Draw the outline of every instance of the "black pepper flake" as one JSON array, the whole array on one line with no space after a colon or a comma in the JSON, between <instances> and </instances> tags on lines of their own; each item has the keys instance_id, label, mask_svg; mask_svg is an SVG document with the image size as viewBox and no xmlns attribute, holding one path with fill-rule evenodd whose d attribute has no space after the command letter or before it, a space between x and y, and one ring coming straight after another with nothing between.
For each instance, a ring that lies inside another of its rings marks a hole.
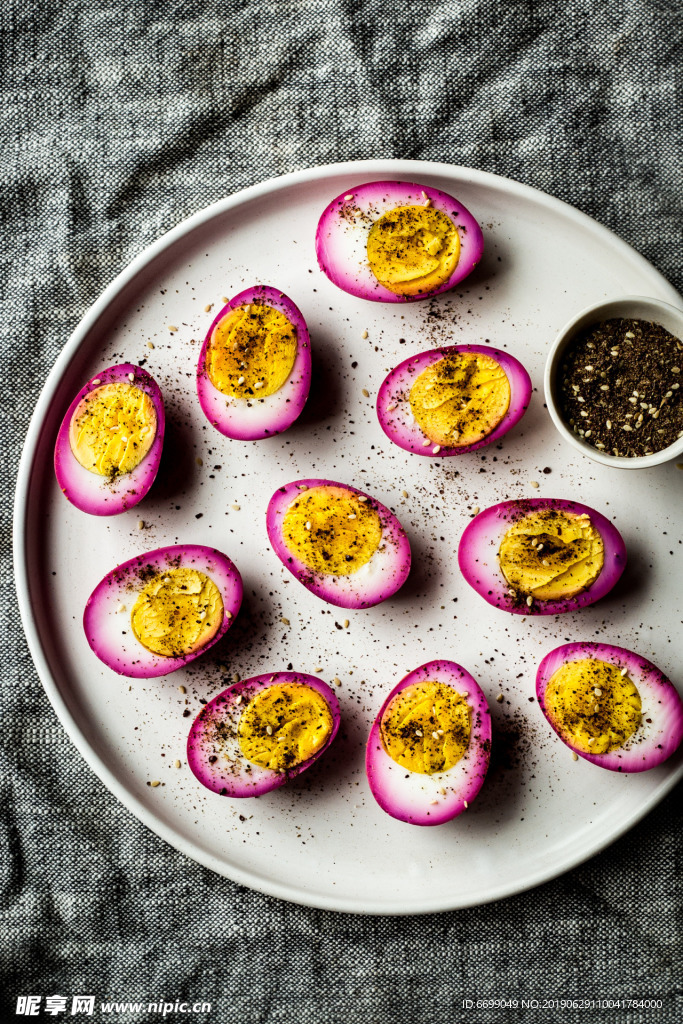
<instances>
[{"instance_id":1,"label":"black pepper flake","mask_svg":"<svg viewBox=\"0 0 683 1024\"><path fill-rule=\"evenodd\" d=\"M641 320L611 319L595 325L580 333L570 342L561 361L558 374L558 404L563 419L581 440L607 455L638 457L661 451L683 436L683 400L681 396L680 379L683 366L683 342L657 324Z\"/></svg>"}]
</instances>

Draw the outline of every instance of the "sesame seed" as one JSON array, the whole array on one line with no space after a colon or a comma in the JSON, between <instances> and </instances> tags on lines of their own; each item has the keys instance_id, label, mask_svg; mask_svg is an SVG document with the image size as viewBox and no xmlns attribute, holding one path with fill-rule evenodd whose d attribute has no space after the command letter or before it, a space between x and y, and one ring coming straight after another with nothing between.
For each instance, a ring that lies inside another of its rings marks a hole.
<instances>
[{"instance_id":1,"label":"sesame seed","mask_svg":"<svg viewBox=\"0 0 683 1024\"><path fill-rule=\"evenodd\" d=\"M469 805L468 801L464 799L463 804L465 809L468 809Z\"/></svg>"},{"instance_id":2,"label":"sesame seed","mask_svg":"<svg viewBox=\"0 0 683 1024\"><path fill-rule=\"evenodd\" d=\"M350 624L349 620L347 619L345 619L343 623L344 628L348 628Z\"/></svg>"},{"instance_id":3,"label":"sesame seed","mask_svg":"<svg viewBox=\"0 0 683 1024\"><path fill-rule=\"evenodd\" d=\"M584 436L586 437L590 437L593 431L589 430L585 432Z\"/></svg>"},{"instance_id":4,"label":"sesame seed","mask_svg":"<svg viewBox=\"0 0 683 1024\"><path fill-rule=\"evenodd\" d=\"M161 784L159 780L154 780L150 782L150 786L153 788L157 788Z\"/></svg>"},{"instance_id":5,"label":"sesame seed","mask_svg":"<svg viewBox=\"0 0 683 1024\"><path fill-rule=\"evenodd\" d=\"M595 739L592 737L588 739L588 745L591 746L595 743Z\"/></svg>"},{"instance_id":6,"label":"sesame seed","mask_svg":"<svg viewBox=\"0 0 683 1024\"><path fill-rule=\"evenodd\" d=\"M174 333L178 331L178 327L175 325L168 325L168 328L169 332Z\"/></svg>"},{"instance_id":7,"label":"sesame seed","mask_svg":"<svg viewBox=\"0 0 683 1024\"><path fill-rule=\"evenodd\" d=\"M409 495L407 491L406 489L402 490L402 496L406 499Z\"/></svg>"},{"instance_id":8,"label":"sesame seed","mask_svg":"<svg viewBox=\"0 0 683 1024\"><path fill-rule=\"evenodd\" d=\"M195 460L197 466L201 467L202 465L203 467L203 460L201 457L197 457Z\"/></svg>"},{"instance_id":9,"label":"sesame seed","mask_svg":"<svg viewBox=\"0 0 683 1024\"><path fill-rule=\"evenodd\" d=\"M178 686L178 690L181 694L185 694L186 692L186 688L184 685L180 685Z\"/></svg>"},{"instance_id":10,"label":"sesame seed","mask_svg":"<svg viewBox=\"0 0 683 1024\"><path fill-rule=\"evenodd\" d=\"M272 726L268 725L266 727L266 731L269 736L272 736L273 733Z\"/></svg>"},{"instance_id":11,"label":"sesame seed","mask_svg":"<svg viewBox=\"0 0 683 1024\"><path fill-rule=\"evenodd\" d=\"M97 378L92 381L92 385L96 386L101 384L101 379L99 378Z\"/></svg>"},{"instance_id":12,"label":"sesame seed","mask_svg":"<svg viewBox=\"0 0 683 1024\"><path fill-rule=\"evenodd\" d=\"M435 739L439 739L437 730L432 732L432 737Z\"/></svg>"},{"instance_id":13,"label":"sesame seed","mask_svg":"<svg viewBox=\"0 0 683 1024\"><path fill-rule=\"evenodd\" d=\"M348 194L344 196L344 201L350 201L354 198L353 195L354 194Z\"/></svg>"},{"instance_id":14,"label":"sesame seed","mask_svg":"<svg viewBox=\"0 0 683 1024\"><path fill-rule=\"evenodd\" d=\"M674 382L673 384L672 382L671 388L674 390L679 389L680 386L678 382Z\"/></svg>"},{"instance_id":15,"label":"sesame seed","mask_svg":"<svg viewBox=\"0 0 683 1024\"><path fill-rule=\"evenodd\" d=\"M364 340L368 338L368 331L364 329L361 335L361 336Z\"/></svg>"},{"instance_id":16,"label":"sesame seed","mask_svg":"<svg viewBox=\"0 0 683 1024\"><path fill-rule=\"evenodd\" d=\"M312 530L311 529L311 522L309 521L307 521L305 525L305 529L308 531Z\"/></svg>"},{"instance_id":17,"label":"sesame seed","mask_svg":"<svg viewBox=\"0 0 683 1024\"><path fill-rule=\"evenodd\" d=\"M621 428L625 431L632 431L632 426L628 424L624 424Z\"/></svg>"},{"instance_id":18,"label":"sesame seed","mask_svg":"<svg viewBox=\"0 0 683 1024\"><path fill-rule=\"evenodd\" d=\"M234 502L231 506L232 509L236 511L239 511L241 507L239 504L235 503Z\"/></svg>"},{"instance_id":19,"label":"sesame seed","mask_svg":"<svg viewBox=\"0 0 683 1024\"><path fill-rule=\"evenodd\" d=\"M531 595L529 595L526 599L526 603L528 607L531 607L533 603L533 599Z\"/></svg>"},{"instance_id":20,"label":"sesame seed","mask_svg":"<svg viewBox=\"0 0 683 1024\"><path fill-rule=\"evenodd\" d=\"M634 333L629 331L630 332L626 332L624 337L627 339L631 339L635 337Z\"/></svg>"},{"instance_id":21,"label":"sesame seed","mask_svg":"<svg viewBox=\"0 0 683 1024\"><path fill-rule=\"evenodd\" d=\"M367 398L371 397L370 396L369 391L365 388L363 388L362 391L363 396Z\"/></svg>"},{"instance_id":22,"label":"sesame seed","mask_svg":"<svg viewBox=\"0 0 683 1024\"><path fill-rule=\"evenodd\" d=\"M594 369L595 368L591 365L586 365L585 367L585 371L590 372L592 372Z\"/></svg>"},{"instance_id":23,"label":"sesame seed","mask_svg":"<svg viewBox=\"0 0 683 1024\"><path fill-rule=\"evenodd\" d=\"M627 672L627 668L622 668L620 672L620 673L622 677L626 676Z\"/></svg>"},{"instance_id":24,"label":"sesame seed","mask_svg":"<svg viewBox=\"0 0 683 1024\"><path fill-rule=\"evenodd\" d=\"M152 349L152 351L155 347L154 343L152 341L148 341L147 344L148 349Z\"/></svg>"},{"instance_id":25,"label":"sesame seed","mask_svg":"<svg viewBox=\"0 0 683 1024\"><path fill-rule=\"evenodd\" d=\"M394 402L387 407L387 412L391 412L395 410L397 406L396 405Z\"/></svg>"},{"instance_id":26,"label":"sesame seed","mask_svg":"<svg viewBox=\"0 0 683 1024\"><path fill-rule=\"evenodd\" d=\"M605 384L604 384L600 386L600 390L607 391L609 390L609 385Z\"/></svg>"},{"instance_id":27,"label":"sesame seed","mask_svg":"<svg viewBox=\"0 0 683 1024\"><path fill-rule=\"evenodd\" d=\"M238 379L238 385L241 385L245 383L245 378L244 376L240 376Z\"/></svg>"},{"instance_id":28,"label":"sesame seed","mask_svg":"<svg viewBox=\"0 0 683 1024\"><path fill-rule=\"evenodd\" d=\"M537 553L539 553L543 550L544 546L541 542L540 544L537 545L536 549Z\"/></svg>"},{"instance_id":29,"label":"sesame seed","mask_svg":"<svg viewBox=\"0 0 683 1024\"><path fill-rule=\"evenodd\" d=\"M441 787L439 790L439 794L443 796L447 795L447 791L445 787Z\"/></svg>"},{"instance_id":30,"label":"sesame seed","mask_svg":"<svg viewBox=\"0 0 683 1024\"><path fill-rule=\"evenodd\" d=\"M361 503L367 502L368 498L364 495L359 495L357 500Z\"/></svg>"},{"instance_id":31,"label":"sesame seed","mask_svg":"<svg viewBox=\"0 0 683 1024\"><path fill-rule=\"evenodd\" d=\"M535 488L539 488L539 482L534 480L531 480L529 485Z\"/></svg>"},{"instance_id":32,"label":"sesame seed","mask_svg":"<svg viewBox=\"0 0 683 1024\"><path fill-rule=\"evenodd\" d=\"M351 520L355 520L357 517L355 513L352 513L348 515L348 519Z\"/></svg>"},{"instance_id":33,"label":"sesame seed","mask_svg":"<svg viewBox=\"0 0 683 1024\"><path fill-rule=\"evenodd\" d=\"M588 413L586 410L580 410L580 415L585 418L587 418L589 414Z\"/></svg>"},{"instance_id":34,"label":"sesame seed","mask_svg":"<svg viewBox=\"0 0 683 1024\"><path fill-rule=\"evenodd\" d=\"M296 487L300 490L304 490L308 489L308 485L306 484L300 484Z\"/></svg>"},{"instance_id":35,"label":"sesame seed","mask_svg":"<svg viewBox=\"0 0 683 1024\"><path fill-rule=\"evenodd\" d=\"M232 612L228 610L225 610L225 616L227 619L231 619L233 616Z\"/></svg>"},{"instance_id":36,"label":"sesame seed","mask_svg":"<svg viewBox=\"0 0 683 1024\"><path fill-rule=\"evenodd\" d=\"M576 752L572 752L571 756L574 761L578 761L578 755Z\"/></svg>"},{"instance_id":37,"label":"sesame seed","mask_svg":"<svg viewBox=\"0 0 683 1024\"><path fill-rule=\"evenodd\" d=\"M632 396L633 397L629 397L628 401L632 404L636 404L637 400L637 398Z\"/></svg>"},{"instance_id":38,"label":"sesame seed","mask_svg":"<svg viewBox=\"0 0 683 1024\"><path fill-rule=\"evenodd\" d=\"M432 442L428 439L426 439L422 442L422 446L425 447L429 446L431 443Z\"/></svg>"},{"instance_id":39,"label":"sesame seed","mask_svg":"<svg viewBox=\"0 0 683 1024\"><path fill-rule=\"evenodd\" d=\"M550 563L549 562L548 560L544 559L542 561L543 566L548 567Z\"/></svg>"},{"instance_id":40,"label":"sesame seed","mask_svg":"<svg viewBox=\"0 0 683 1024\"><path fill-rule=\"evenodd\" d=\"M671 372L675 374L679 374L680 373L680 369L678 366L675 366L671 367Z\"/></svg>"},{"instance_id":41,"label":"sesame seed","mask_svg":"<svg viewBox=\"0 0 683 1024\"><path fill-rule=\"evenodd\" d=\"M437 454L440 452L441 448L441 446L436 444L432 450L433 454Z\"/></svg>"},{"instance_id":42,"label":"sesame seed","mask_svg":"<svg viewBox=\"0 0 683 1024\"><path fill-rule=\"evenodd\" d=\"M137 524L138 531L139 530L143 530L145 526L145 524L143 520L139 520Z\"/></svg>"},{"instance_id":43,"label":"sesame seed","mask_svg":"<svg viewBox=\"0 0 683 1024\"><path fill-rule=\"evenodd\" d=\"M423 736L423 732L421 730L417 729L415 732L415 735L419 737L421 737Z\"/></svg>"},{"instance_id":44,"label":"sesame seed","mask_svg":"<svg viewBox=\"0 0 683 1024\"><path fill-rule=\"evenodd\" d=\"M502 692L498 694L496 698L497 702L499 703L503 702L504 698L504 696Z\"/></svg>"},{"instance_id":45,"label":"sesame seed","mask_svg":"<svg viewBox=\"0 0 683 1024\"><path fill-rule=\"evenodd\" d=\"M281 620L281 623L287 626L291 625L290 624L290 620L289 619L285 617L281 617L280 622Z\"/></svg>"},{"instance_id":46,"label":"sesame seed","mask_svg":"<svg viewBox=\"0 0 683 1024\"><path fill-rule=\"evenodd\" d=\"M118 613L122 613L126 611L126 605L122 603L121 603L117 609Z\"/></svg>"},{"instance_id":47,"label":"sesame seed","mask_svg":"<svg viewBox=\"0 0 683 1024\"><path fill-rule=\"evenodd\" d=\"M181 767L181 761L178 759L177 758L174 762L174 766L177 770L178 769Z\"/></svg>"},{"instance_id":48,"label":"sesame seed","mask_svg":"<svg viewBox=\"0 0 683 1024\"><path fill-rule=\"evenodd\" d=\"M516 592L513 588L509 588L508 591L509 596L514 597L516 596Z\"/></svg>"},{"instance_id":49,"label":"sesame seed","mask_svg":"<svg viewBox=\"0 0 683 1024\"><path fill-rule=\"evenodd\" d=\"M232 676L232 680L235 684L236 683L240 681L240 677L239 673L233 673Z\"/></svg>"},{"instance_id":50,"label":"sesame seed","mask_svg":"<svg viewBox=\"0 0 683 1024\"><path fill-rule=\"evenodd\" d=\"M338 688L342 685L341 681L338 677L334 677L333 682Z\"/></svg>"},{"instance_id":51,"label":"sesame seed","mask_svg":"<svg viewBox=\"0 0 683 1024\"><path fill-rule=\"evenodd\" d=\"M213 303L208 303L204 308L204 312L210 312L213 307Z\"/></svg>"},{"instance_id":52,"label":"sesame seed","mask_svg":"<svg viewBox=\"0 0 683 1024\"><path fill-rule=\"evenodd\" d=\"M437 730L437 735L439 736L443 736L444 734L444 730L440 729Z\"/></svg>"},{"instance_id":53,"label":"sesame seed","mask_svg":"<svg viewBox=\"0 0 683 1024\"><path fill-rule=\"evenodd\" d=\"M260 389L264 386L264 382L255 382L253 386L254 390Z\"/></svg>"},{"instance_id":54,"label":"sesame seed","mask_svg":"<svg viewBox=\"0 0 683 1024\"><path fill-rule=\"evenodd\" d=\"M314 669L315 672L319 672L323 671L323 666L316 666Z\"/></svg>"},{"instance_id":55,"label":"sesame seed","mask_svg":"<svg viewBox=\"0 0 683 1024\"><path fill-rule=\"evenodd\" d=\"M438 805L438 800L434 799L435 800L430 801L430 805L435 806L433 805Z\"/></svg>"},{"instance_id":56,"label":"sesame seed","mask_svg":"<svg viewBox=\"0 0 683 1024\"><path fill-rule=\"evenodd\" d=\"M480 506L475 506L472 511L475 516L479 514L480 510Z\"/></svg>"},{"instance_id":57,"label":"sesame seed","mask_svg":"<svg viewBox=\"0 0 683 1024\"><path fill-rule=\"evenodd\" d=\"M596 687L593 690L594 696L598 697L602 696L603 691L600 688Z\"/></svg>"},{"instance_id":58,"label":"sesame seed","mask_svg":"<svg viewBox=\"0 0 683 1024\"><path fill-rule=\"evenodd\" d=\"M612 422L609 420L607 420L605 426L606 424L607 429L611 429L612 425Z\"/></svg>"}]
</instances>

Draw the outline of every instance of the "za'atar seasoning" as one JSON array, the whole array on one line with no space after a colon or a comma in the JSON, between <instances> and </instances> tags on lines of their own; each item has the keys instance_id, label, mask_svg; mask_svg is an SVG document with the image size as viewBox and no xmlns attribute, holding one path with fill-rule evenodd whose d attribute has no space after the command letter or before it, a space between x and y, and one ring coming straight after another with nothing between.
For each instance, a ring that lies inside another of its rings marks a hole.
<instances>
[{"instance_id":1,"label":"za'atar seasoning","mask_svg":"<svg viewBox=\"0 0 683 1024\"><path fill-rule=\"evenodd\" d=\"M579 333L569 344L560 363L558 377L558 402L562 418L580 438L605 454L632 458L652 454L668 447L683 436L683 402L680 385L683 367L683 342L656 323L639 320L617 318L600 322Z\"/></svg>"}]
</instances>

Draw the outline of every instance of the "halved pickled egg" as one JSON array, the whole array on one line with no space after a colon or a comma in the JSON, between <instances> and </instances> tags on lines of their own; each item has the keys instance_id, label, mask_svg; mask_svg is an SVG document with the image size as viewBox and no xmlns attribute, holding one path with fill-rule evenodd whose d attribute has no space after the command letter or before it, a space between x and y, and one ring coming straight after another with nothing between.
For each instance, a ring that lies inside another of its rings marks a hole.
<instances>
[{"instance_id":1,"label":"halved pickled egg","mask_svg":"<svg viewBox=\"0 0 683 1024\"><path fill-rule=\"evenodd\" d=\"M188 764L196 777L204 786L221 795L238 798L258 796L282 785L312 765L331 744L339 728L340 710L336 696L329 686L315 676L292 672L279 672L253 677L231 686L205 705L193 723L187 743Z\"/></svg>"},{"instance_id":2,"label":"halved pickled egg","mask_svg":"<svg viewBox=\"0 0 683 1024\"><path fill-rule=\"evenodd\" d=\"M410 571L411 557L409 541L396 516L376 499L348 485L322 479L306 479L291 483L278 489L270 500L267 512L267 530L271 545L282 562L307 589L329 603L346 608L366 608L385 600L402 586Z\"/></svg>"},{"instance_id":3,"label":"halved pickled egg","mask_svg":"<svg viewBox=\"0 0 683 1024\"><path fill-rule=\"evenodd\" d=\"M200 404L209 422L225 435L236 440L257 440L280 433L288 428L302 412L308 396L311 376L310 339L306 323L297 306L282 292L270 286L255 286L239 293L218 313L208 332L199 357L197 373L197 387Z\"/></svg>"},{"instance_id":4,"label":"halved pickled egg","mask_svg":"<svg viewBox=\"0 0 683 1024\"><path fill-rule=\"evenodd\" d=\"M88 514L105 516L119 514L136 505L147 494L157 474L163 446L165 423L163 399L157 382L141 367L130 364L120 364L101 371L80 390L68 408L59 430L55 447L54 464L58 483L69 502Z\"/></svg>"},{"instance_id":5,"label":"halved pickled egg","mask_svg":"<svg viewBox=\"0 0 683 1024\"><path fill-rule=\"evenodd\" d=\"M377 181L350 187L327 206L320 219L316 235L316 252L320 267L335 285L355 296L376 301L398 302L422 299L451 289L471 272L480 260L483 250L483 236L477 221L458 200L436 188L404 181Z\"/></svg>"},{"instance_id":6,"label":"halved pickled egg","mask_svg":"<svg viewBox=\"0 0 683 1024\"><path fill-rule=\"evenodd\" d=\"M467 809L480 790L487 772L491 745L491 718L486 698L475 680L462 666L450 661L437 660L428 663L411 672L393 689L384 702L372 726L366 750L366 769L371 791L382 809L395 818L416 825L437 825L449 821Z\"/></svg>"},{"instance_id":7,"label":"halved pickled egg","mask_svg":"<svg viewBox=\"0 0 683 1024\"><path fill-rule=\"evenodd\" d=\"M160 548L137 556L118 566L104 577L88 599L83 618L84 629L89 645L101 661L116 672L129 677L146 678L165 675L185 666L217 642L231 626L240 608L242 597L242 580L236 567L226 555L212 548L201 545L176 545Z\"/></svg>"},{"instance_id":8,"label":"halved pickled egg","mask_svg":"<svg viewBox=\"0 0 683 1024\"><path fill-rule=\"evenodd\" d=\"M475 450L500 438L518 422L528 407L532 389L529 375L519 361L505 352L485 346L461 345L435 349L407 359L389 373L380 387L377 400L377 413L381 427L391 440L406 451L432 457L452 456Z\"/></svg>"},{"instance_id":9,"label":"halved pickled egg","mask_svg":"<svg viewBox=\"0 0 683 1024\"><path fill-rule=\"evenodd\" d=\"M627 773L640 772L657 766L673 754L683 740L683 703L673 683L651 662L628 649L603 643L579 642L562 645L550 652L539 665L536 682L536 691L540 708L551 726L563 742L580 757L607 769Z\"/></svg>"},{"instance_id":10,"label":"halved pickled egg","mask_svg":"<svg viewBox=\"0 0 683 1024\"><path fill-rule=\"evenodd\" d=\"M590 605L606 595L618 581L626 565L626 548L620 533L607 518L588 506L568 500L537 498L502 502L483 511L472 520L463 533L458 549L458 561L465 579L489 604L509 612L527 615L544 615L571 611Z\"/></svg>"}]
</instances>

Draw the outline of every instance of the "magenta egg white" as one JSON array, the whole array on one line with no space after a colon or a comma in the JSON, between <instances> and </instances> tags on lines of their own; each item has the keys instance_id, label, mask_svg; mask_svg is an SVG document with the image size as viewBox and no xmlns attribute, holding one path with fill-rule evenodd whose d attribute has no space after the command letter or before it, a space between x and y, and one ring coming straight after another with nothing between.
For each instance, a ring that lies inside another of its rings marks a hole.
<instances>
[{"instance_id":1,"label":"magenta egg white","mask_svg":"<svg viewBox=\"0 0 683 1024\"><path fill-rule=\"evenodd\" d=\"M490 713L485 695L473 677L459 663L443 660L436 660L421 666L407 675L387 696L371 728L366 751L366 771L372 794L382 809L394 818L411 824L425 826L444 824L465 811L480 791L487 773L490 755L492 729ZM469 745L462 758L450 769L430 775L410 771L392 759L384 747L381 732L381 721L388 706L395 696L407 687L426 681L438 682L451 687L466 698L470 709L471 731Z\"/></svg>"},{"instance_id":2,"label":"magenta egg white","mask_svg":"<svg viewBox=\"0 0 683 1024\"><path fill-rule=\"evenodd\" d=\"M458 560L461 572L473 589L491 605L512 613L526 615L549 615L573 611L590 605L604 597L615 585L623 573L626 563L626 547L618 530L607 518L588 506L577 502L561 499L534 498L506 501L490 507L477 515L468 525L462 535L458 551ZM588 515L593 526L601 535L604 546L604 565L598 576L589 587L566 599L534 600L530 606L509 593L509 585L500 568L498 554L500 544L507 530L522 517L544 509L550 509L576 515Z\"/></svg>"},{"instance_id":3,"label":"magenta egg white","mask_svg":"<svg viewBox=\"0 0 683 1024\"><path fill-rule=\"evenodd\" d=\"M566 745L582 758L594 764L610 770L626 773L640 772L660 765L678 749L683 739L683 703L674 684L651 662L638 654L622 647L597 642L576 642L562 645L549 653L539 665L536 680L536 690L539 706L552 728ZM546 689L551 678L565 663L589 658L608 662L627 674L639 692L642 708L641 721L634 734L618 749L600 754L591 754L577 748L556 727L546 707Z\"/></svg>"},{"instance_id":4,"label":"magenta egg white","mask_svg":"<svg viewBox=\"0 0 683 1024\"><path fill-rule=\"evenodd\" d=\"M398 591L409 575L411 563L410 545L406 533L395 515L373 497L349 485L323 479L305 479L290 483L278 489L271 498L267 511L267 531L271 545L285 567L311 592L330 604L351 609L367 608L384 601ZM316 572L296 557L283 538L283 522L290 505L307 490L320 486L340 488L367 499L369 507L373 508L379 516L382 530L380 545L369 561L356 572L347 576L328 575Z\"/></svg>"},{"instance_id":5,"label":"magenta egg white","mask_svg":"<svg viewBox=\"0 0 683 1024\"><path fill-rule=\"evenodd\" d=\"M279 434L289 428L302 412L308 397L311 379L311 357L309 332L304 317L292 300L279 290L270 286L259 285L246 289L235 296L219 312L209 328L200 353L197 370L197 389L201 408L211 424L224 435L235 440L252 441ZM279 390L263 398L246 399L226 396L213 385L206 367L207 350L216 329L222 320L237 307L251 304L270 306L285 316L295 327L297 339L297 349L294 364L288 378Z\"/></svg>"},{"instance_id":6,"label":"magenta egg white","mask_svg":"<svg viewBox=\"0 0 683 1024\"><path fill-rule=\"evenodd\" d=\"M186 544L164 547L138 555L116 567L103 578L89 598L84 611L83 624L87 640L92 650L103 663L119 674L134 678L149 678L165 675L184 667L214 645L232 625L241 605L243 588L240 574L233 562L224 554L208 546ZM131 627L131 612L137 598L153 574L161 574L175 568L195 569L210 578L219 589L223 603L223 619L215 636L199 650L177 657L162 656L149 650L138 641Z\"/></svg>"},{"instance_id":7,"label":"magenta egg white","mask_svg":"<svg viewBox=\"0 0 683 1024\"><path fill-rule=\"evenodd\" d=\"M110 367L100 372L81 389L71 403L60 426L55 447L54 464L58 484L69 501L80 510L92 515L105 516L120 514L140 502L151 488L159 467L164 440L165 424L164 404L160 389L154 378L141 367L127 363ZM155 437L148 452L133 470L110 479L89 471L76 458L71 448L69 434L72 416L80 403L89 393L105 384L132 384L149 396L155 409L157 424Z\"/></svg>"},{"instance_id":8,"label":"magenta egg white","mask_svg":"<svg viewBox=\"0 0 683 1024\"><path fill-rule=\"evenodd\" d=\"M434 349L406 359L389 373L379 389L376 408L380 425L389 439L406 451L423 456L440 458L463 454L478 449L499 439L518 423L528 407L532 390L531 380L526 370L518 360L503 351L486 346L474 345L459 345ZM436 445L425 435L412 414L409 399L411 388L416 378L430 366L457 352L483 354L497 361L507 376L511 391L509 408L500 423L482 439L472 444L452 447Z\"/></svg>"},{"instance_id":9,"label":"magenta egg white","mask_svg":"<svg viewBox=\"0 0 683 1024\"><path fill-rule=\"evenodd\" d=\"M292 672L279 672L252 677L235 684L222 692L205 705L193 723L188 737L187 750L188 764L198 781L217 794L235 798L256 797L281 786L308 768L327 750L337 734L340 722L340 709L336 695L326 683L314 676ZM293 768L283 771L276 771L248 761L242 751L238 739L238 728L241 715L251 700L269 687L288 683L302 683L316 690L328 704L333 720L332 730L326 741L312 757Z\"/></svg>"},{"instance_id":10,"label":"magenta egg white","mask_svg":"<svg viewBox=\"0 0 683 1024\"><path fill-rule=\"evenodd\" d=\"M400 181L377 181L350 187L329 203L320 218L316 234L316 252L319 266L335 285L354 296L370 300L395 303L423 299L451 289L470 273L481 259L483 248L483 235L477 222L464 205L448 194L430 186ZM372 271L367 256L368 235L373 223L395 208L403 206L423 206L428 202L452 221L456 227L460 242L459 259L450 277L441 285L418 295L397 295L379 282Z\"/></svg>"}]
</instances>

